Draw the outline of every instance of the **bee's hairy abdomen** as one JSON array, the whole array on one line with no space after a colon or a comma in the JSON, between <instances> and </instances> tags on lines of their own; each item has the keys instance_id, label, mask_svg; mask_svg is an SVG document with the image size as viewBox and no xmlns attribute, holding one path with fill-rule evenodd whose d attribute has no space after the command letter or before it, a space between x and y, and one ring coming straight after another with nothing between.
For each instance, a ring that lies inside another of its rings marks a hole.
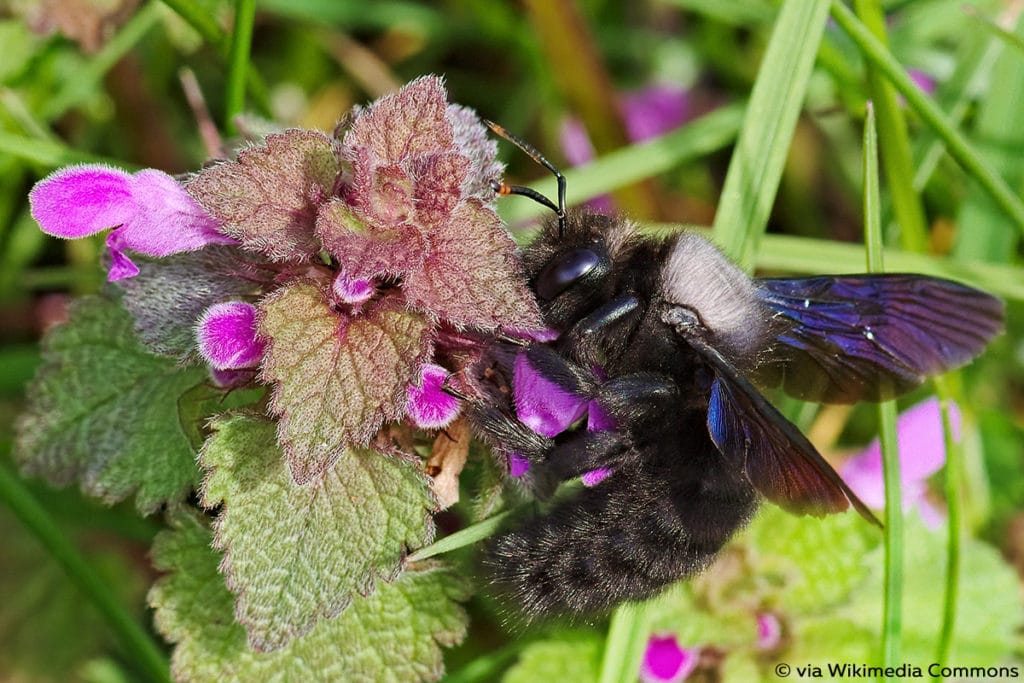
<instances>
[{"instance_id":1,"label":"bee's hairy abdomen","mask_svg":"<svg viewBox=\"0 0 1024 683\"><path fill-rule=\"evenodd\" d=\"M489 547L487 560L496 584L506 600L530 616L595 614L626 600L640 600L654 595L669 584L703 570L737 529L748 521L756 506L756 497L748 483L722 467L721 458L707 449L707 437L702 434L684 447L653 449L597 486L557 505L552 511L498 537Z\"/></svg>"}]
</instances>

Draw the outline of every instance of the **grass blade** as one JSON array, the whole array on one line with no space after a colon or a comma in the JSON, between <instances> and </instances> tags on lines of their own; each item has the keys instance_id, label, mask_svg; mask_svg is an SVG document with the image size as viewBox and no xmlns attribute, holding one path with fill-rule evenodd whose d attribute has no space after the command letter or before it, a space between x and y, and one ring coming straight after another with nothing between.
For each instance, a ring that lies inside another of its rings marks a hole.
<instances>
[{"instance_id":1,"label":"grass blade","mask_svg":"<svg viewBox=\"0 0 1024 683\"><path fill-rule=\"evenodd\" d=\"M868 92L874 105L877 124L878 140L885 153L881 159L899 233L899 243L908 251L924 251L927 245L928 236L924 212L920 199L913 185L914 169L906 120L894 89L875 66L868 64L867 75ZM879 0L855 0L855 6L857 14L880 42L886 46L885 16Z\"/></svg>"},{"instance_id":2,"label":"grass blade","mask_svg":"<svg viewBox=\"0 0 1024 683\"><path fill-rule=\"evenodd\" d=\"M29 491L22 480L4 466L0 466L0 498L34 535L104 618L140 670L145 671L149 679L155 681L170 681L169 663L160 647L125 609L102 580Z\"/></svg>"},{"instance_id":3,"label":"grass blade","mask_svg":"<svg viewBox=\"0 0 1024 683\"><path fill-rule=\"evenodd\" d=\"M959 595L960 565L963 518L963 512L961 496L963 477L961 444L955 439L949 410L953 402L953 391L946 377L937 377L935 383L940 402L945 452L945 495L947 503L948 529L946 576L943 606L943 619L935 660L941 667L949 663L955 625ZM932 680L943 680L940 675Z\"/></svg>"},{"instance_id":4,"label":"grass blade","mask_svg":"<svg viewBox=\"0 0 1024 683\"><path fill-rule=\"evenodd\" d=\"M407 562L414 562L452 551L471 544L493 535L512 511L505 511L449 535L432 544L420 549L407 557Z\"/></svg>"},{"instance_id":5,"label":"grass blade","mask_svg":"<svg viewBox=\"0 0 1024 683\"><path fill-rule=\"evenodd\" d=\"M1024 231L1024 203L956 128L932 100L915 85L900 64L856 17L838 0L832 0L832 16L843 31L847 33L867 60L880 69L925 123L933 129L944 142L950 154L970 175L974 176L987 193L991 195L998 205L1013 221L1019 230Z\"/></svg>"},{"instance_id":6,"label":"grass blade","mask_svg":"<svg viewBox=\"0 0 1024 683\"><path fill-rule=\"evenodd\" d=\"M228 65L228 74L225 101L226 99L224 118L225 129L230 133L236 133L234 118L244 111L246 83L255 16L255 0L236 0L235 21L230 43Z\"/></svg>"},{"instance_id":7,"label":"grass blade","mask_svg":"<svg viewBox=\"0 0 1024 683\"><path fill-rule=\"evenodd\" d=\"M886 401L879 404L880 434L885 490L885 587L882 632L882 667L894 667L900 664L902 617L903 536L900 467L896 431L896 406L894 401ZM867 251L867 267L869 272L883 272L882 243L878 170L877 141L875 130L874 108L869 101L864 134L864 195L865 239Z\"/></svg>"},{"instance_id":8,"label":"grass blade","mask_svg":"<svg viewBox=\"0 0 1024 683\"><path fill-rule=\"evenodd\" d=\"M748 272L752 267L760 238L765 229L778 188L784 165L828 15L828 0L786 0L782 6L753 89L745 120L728 170L713 228L716 242Z\"/></svg>"},{"instance_id":9,"label":"grass blade","mask_svg":"<svg viewBox=\"0 0 1024 683\"><path fill-rule=\"evenodd\" d=\"M637 678L649 634L649 622L647 616L646 602L640 603L625 603L616 608L612 615L606 640L601 671L600 683L633 683Z\"/></svg>"}]
</instances>

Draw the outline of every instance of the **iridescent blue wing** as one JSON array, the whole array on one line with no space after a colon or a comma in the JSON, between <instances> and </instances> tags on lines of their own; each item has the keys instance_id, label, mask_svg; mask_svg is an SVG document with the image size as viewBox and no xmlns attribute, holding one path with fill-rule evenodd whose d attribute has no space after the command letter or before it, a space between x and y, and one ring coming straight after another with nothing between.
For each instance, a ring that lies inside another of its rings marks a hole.
<instances>
[{"instance_id":1,"label":"iridescent blue wing","mask_svg":"<svg viewBox=\"0 0 1024 683\"><path fill-rule=\"evenodd\" d=\"M699 334L682 332L691 346L710 365L716 376L712 385L708 409L708 428L712 439L722 455L738 469L765 498L794 513L819 516L844 511L851 505L866 519L879 527L881 523L798 429L789 421L719 352L705 342Z\"/></svg>"},{"instance_id":2,"label":"iridescent blue wing","mask_svg":"<svg viewBox=\"0 0 1024 683\"><path fill-rule=\"evenodd\" d=\"M1003 328L1004 302L986 293L958 283L928 276L905 274L823 276L800 279L755 279L759 297L772 313L777 337L766 353L767 360L753 376L759 383L769 386L780 384L786 392L800 399L848 404L861 400L881 400L905 393L923 382L926 377L967 364Z\"/></svg>"}]
</instances>

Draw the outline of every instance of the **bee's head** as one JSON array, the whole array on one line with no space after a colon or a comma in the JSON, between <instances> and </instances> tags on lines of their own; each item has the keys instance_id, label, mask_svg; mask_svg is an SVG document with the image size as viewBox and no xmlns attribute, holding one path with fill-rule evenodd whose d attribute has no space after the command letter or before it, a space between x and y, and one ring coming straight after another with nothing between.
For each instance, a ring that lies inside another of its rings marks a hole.
<instances>
[{"instance_id":1,"label":"bee's head","mask_svg":"<svg viewBox=\"0 0 1024 683\"><path fill-rule=\"evenodd\" d=\"M615 261L626 233L632 233L628 223L618 218L573 209L566 214L562 228L554 217L544 225L543 230L525 250L523 260L527 278L549 325L560 331L572 322L580 319L606 300L615 289Z\"/></svg>"}]
</instances>

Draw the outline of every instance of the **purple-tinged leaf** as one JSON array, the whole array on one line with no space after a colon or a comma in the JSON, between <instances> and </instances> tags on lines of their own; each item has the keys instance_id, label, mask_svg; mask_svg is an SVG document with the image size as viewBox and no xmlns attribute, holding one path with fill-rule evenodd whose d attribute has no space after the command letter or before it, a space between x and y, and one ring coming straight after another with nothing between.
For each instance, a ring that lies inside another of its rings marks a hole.
<instances>
[{"instance_id":1,"label":"purple-tinged leaf","mask_svg":"<svg viewBox=\"0 0 1024 683\"><path fill-rule=\"evenodd\" d=\"M448 105L447 116L453 127L453 147L470 160L470 164L466 172L462 190L463 197L473 197L483 200L490 200L495 196L490 182L501 178L504 167L497 159L497 143L482 124L476 112L468 108L457 105Z\"/></svg>"},{"instance_id":2,"label":"purple-tinged leaf","mask_svg":"<svg viewBox=\"0 0 1024 683\"><path fill-rule=\"evenodd\" d=\"M317 283L304 281L285 286L265 298L259 305L263 313L259 333L270 340L261 371L261 379L275 386L270 408L280 419L279 436L297 483L306 483L332 466L348 446L355 444L366 445L386 420L398 420L404 413L408 386L430 352L429 322L421 315L410 311L396 294L381 299L362 315L348 317L334 312L329 305L327 292Z\"/></svg>"},{"instance_id":3,"label":"purple-tinged leaf","mask_svg":"<svg viewBox=\"0 0 1024 683\"><path fill-rule=\"evenodd\" d=\"M108 280L113 281L134 276L139 269L124 252L129 250L156 257L196 250L210 244L233 244L234 240L218 231L218 224L170 175L149 168L132 175L120 170L98 165L68 167L52 174L35 186L29 196L32 214L44 232L58 237L79 238L113 227L106 243L113 258Z\"/></svg>"},{"instance_id":4,"label":"purple-tinged leaf","mask_svg":"<svg viewBox=\"0 0 1024 683\"><path fill-rule=\"evenodd\" d=\"M236 238L247 248L261 253L275 261L310 261L320 250L314 236L314 227L319 205L331 197L340 168L339 153L335 141L318 131L292 129L267 136L264 145L243 150L236 161L226 161L203 170L187 187L190 194L222 223L223 232Z\"/></svg>"},{"instance_id":5,"label":"purple-tinged leaf","mask_svg":"<svg viewBox=\"0 0 1024 683\"><path fill-rule=\"evenodd\" d=\"M415 205L415 222L429 232L430 226L436 226L448 220L460 199L470 160L461 154L444 153L424 156L411 161L415 183L414 195Z\"/></svg>"},{"instance_id":6,"label":"purple-tinged leaf","mask_svg":"<svg viewBox=\"0 0 1024 683\"><path fill-rule=\"evenodd\" d=\"M368 221L355 209L341 200L333 200L323 206L317 219L316 232L324 247L338 261L339 269L352 279L371 279L382 276L397 276L421 268L426 250L426 242L418 230L409 223L386 228Z\"/></svg>"},{"instance_id":7,"label":"purple-tinged leaf","mask_svg":"<svg viewBox=\"0 0 1024 683\"><path fill-rule=\"evenodd\" d=\"M344 148L349 149L366 148L374 159L386 164L397 163L416 155L445 150L451 147L453 138L452 126L446 116L447 106L445 90L441 79L435 76L426 76L409 83L397 93L383 97L358 114L344 138ZM369 171L354 159L356 175Z\"/></svg>"},{"instance_id":8,"label":"purple-tinged leaf","mask_svg":"<svg viewBox=\"0 0 1024 683\"><path fill-rule=\"evenodd\" d=\"M205 311L199 321L196 332L201 355L216 370L234 370L254 367L258 365L264 352L265 343L257 337L257 309L251 304L239 301L216 303Z\"/></svg>"},{"instance_id":9,"label":"purple-tinged leaf","mask_svg":"<svg viewBox=\"0 0 1024 683\"><path fill-rule=\"evenodd\" d=\"M514 242L502 228L496 214L476 200L470 199L458 205L454 210L450 220L428 232L430 250L420 270L409 274L403 289L411 304L432 313L456 325L492 329L502 326L525 329L540 329L543 325L536 302L526 286L516 254Z\"/></svg>"}]
</instances>

